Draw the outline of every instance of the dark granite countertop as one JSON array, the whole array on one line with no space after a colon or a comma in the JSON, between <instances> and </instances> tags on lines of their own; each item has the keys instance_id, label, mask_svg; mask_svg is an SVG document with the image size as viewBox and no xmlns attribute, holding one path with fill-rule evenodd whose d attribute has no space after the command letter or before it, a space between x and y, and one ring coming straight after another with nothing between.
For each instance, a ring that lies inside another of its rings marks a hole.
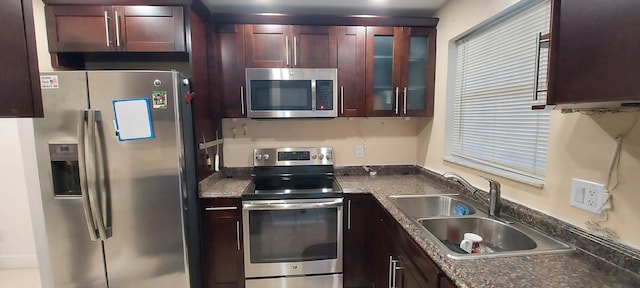
<instances>
[{"instance_id":1,"label":"dark granite countertop","mask_svg":"<svg viewBox=\"0 0 640 288\"><path fill-rule=\"evenodd\" d=\"M338 181L347 193L371 193L389 212L458 287L640 287L640 276L592 256L581 250L568 253L466 260L455 260L447 257L424 235L422 231L392 204L388 200L388 195L419 194L436 194L455 193L457 192L423 175L380 175L378 176L338 176ZM200 197L206 198L215 197L240 197L243 190L249 183L250 179L224 178L214 181L201 183Z\"/></svg>"}]
</instances>

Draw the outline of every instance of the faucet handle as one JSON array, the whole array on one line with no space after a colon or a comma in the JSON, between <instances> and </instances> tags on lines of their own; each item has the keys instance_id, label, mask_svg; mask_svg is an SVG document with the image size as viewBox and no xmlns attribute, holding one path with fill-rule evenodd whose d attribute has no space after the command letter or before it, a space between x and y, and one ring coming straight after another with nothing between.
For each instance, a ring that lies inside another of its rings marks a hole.
<instances>
[{"instance_id":1,"label":"faucet handle","mask_svg":"<svg viewBox=\"0 0 640 288\"><path fill-rule=\"evenodd\" d=\"M481 178L482 178L488 181L490 185L490 191L497 192L495 191L499 192L500 190L501 184L497 181L487 177L480 175L477 176Z\"/></svg>"}]
</instances>

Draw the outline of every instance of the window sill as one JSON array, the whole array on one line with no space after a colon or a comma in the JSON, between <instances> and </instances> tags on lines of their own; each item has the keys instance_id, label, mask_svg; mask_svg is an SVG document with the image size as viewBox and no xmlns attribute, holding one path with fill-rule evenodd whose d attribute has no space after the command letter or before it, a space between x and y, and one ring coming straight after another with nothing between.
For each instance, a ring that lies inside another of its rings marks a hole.
<instances>
[{"instance_id":1,"label":"window sill","mask_svg":"<svg viewBox=\"0 0 640 288\"><path fill-rule=\"evenodd\" d=\"M455 155L449 155L444 157L444 161L464 166L488 173L492 174L525 184L535 187L539 188L543 188L545 183L545 179L539 177L528 175L503 167L491 165L477 161L472 160L467 158Z\"/></svg>"}]
</instances>

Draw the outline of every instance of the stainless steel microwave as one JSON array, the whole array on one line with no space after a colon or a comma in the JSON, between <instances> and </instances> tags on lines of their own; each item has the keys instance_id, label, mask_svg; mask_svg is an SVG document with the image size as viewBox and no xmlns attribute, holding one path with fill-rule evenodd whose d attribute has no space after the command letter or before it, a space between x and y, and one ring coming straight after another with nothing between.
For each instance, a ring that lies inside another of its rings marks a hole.
<instances>
[{"instance_id":1,"label":"stainless steel microwave","mask_svg":"<svg viewBox=\"0 0 640 288\"><path fill-rule=\"evenodd\" d=\"M328 118L337 117L337 69L280 68L246 68L246 80L248 107L247 114L248 118Z\"/></svg>"}]
</instances>

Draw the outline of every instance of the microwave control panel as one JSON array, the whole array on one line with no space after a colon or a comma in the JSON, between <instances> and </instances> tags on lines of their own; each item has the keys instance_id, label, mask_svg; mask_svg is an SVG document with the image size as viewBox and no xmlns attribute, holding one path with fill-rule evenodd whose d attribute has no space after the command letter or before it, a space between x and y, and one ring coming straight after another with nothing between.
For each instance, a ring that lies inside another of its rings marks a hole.
<instances>
[{"instance_id":1,"label":"microwave control panel","mask_svg":"<svg viewBox=\"0 0 640 288\"><path fill-rule=\"evenodd\" d=\"M316 110L333 110L333 80L316 80Z\"/></svg>"}]
</instances>

